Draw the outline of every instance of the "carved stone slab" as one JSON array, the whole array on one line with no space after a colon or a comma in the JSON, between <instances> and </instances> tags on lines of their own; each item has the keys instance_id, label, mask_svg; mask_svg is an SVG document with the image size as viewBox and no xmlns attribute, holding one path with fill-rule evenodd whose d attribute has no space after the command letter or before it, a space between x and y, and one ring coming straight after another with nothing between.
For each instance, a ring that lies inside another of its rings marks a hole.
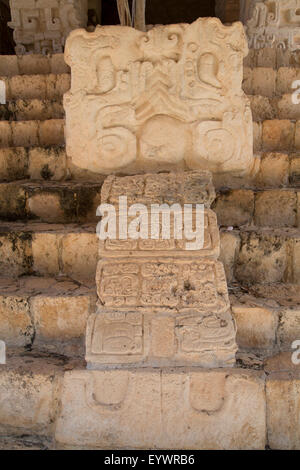
<instances>
[{"instance_id":1,"label":"carved stone slab","mask_svg":"<svg viewBox=\"0 0 300 470\"><path fill-rule=\"evenodd\" d=\"M108 238L107 240L100 240L99 245L99 254L100 258L117 258L130 257L134 251L135 256L147 258L176 256L176 258L189 256L190 252L186 250L187 244L190 243L185 237L183 229L182 239L174 239L174 219L172 213L170 216L170 229L171 239L162 239L162 220L160 220L160 227L159 240L149 239L140 239L136 240L128 239L124 240L118 239L112 240ZM204 227L203 247L197 250L193 249L193 255L203 258L204 257L209 258L218 259L220 252L220 240L216 214L210 210L205 210L203 215ZM151 216L148 212L146 216L150 225L151 221ZM196 220L196 215L193 210L193 219ZM128 224L130 224L131 218L127 216ZM121 214L117 213L117 222Z\"/></svg>"},{"instance_id":2,"label":"carved stone slab","mask_svg":"<svg viewBox=\"0 0 300 470\"><path fill-rule=\"evenodd\" d=\"M252 118L249 103L241 88L243 77L243 58L247 55L248 49L243 27L240 22L226 27L216 18L201 18L191 24L180 24L155 27L146 33L128 27L114 26L98 26L93 34L82 30L73 31L68 38L65 51L65 60L72 70L72 88L65 96L67 153L74 166L96 173L109 174L114 172L127 173L181 169L206 169L216 173L232 172L238 174L244 174L251 170L253 165L253 141Z\"/></svg>"},{"instance_id":3,"label":"carved stone slab","mask_svg":"<svg viewBox=\"0 0 300 470\"><path fill-rule=\"evenodd\" d=\"M203 204L209 208L215 198L215 192L210 172L206 171L190 171L188 172L149 174L121 177L111 176L107 177L104 182L101 191L101 202L113 204L117 208L120 196L126 196L127 200L128 206L137 203L148 206L152 204Z\"/></svg>"},{"instance_id":4,"label":"carved stone slab","mask_svg":"<svg viewBox=\"0 0 300 470\"><path fill-rule=\"evenodd\" d=\"M300 0L252 0L252 8L248 10L251 16L246 23L246 29L249 42L249 47L255 49L276 47L284 50L288 49L295 51L300 49Z\"/></svg>"},{"instance_id":5,"label":"carved stone slab","mask_svg":"<svg viewBox=\"0 0 300 470\"><path fill-rule=\"evenodd\" d=\"M59 447L72 446L111 449L238 449L264 449L266 432L265 393L264 379L260 372L239 369L207 371L199 369L155 369L90 371L73 371L65 373L62 391L62 403L57 422L55 437Z\"/></svg>"},{"instance_id":6,"label":"carved stone slab","mask_svg":"<svg viewBox=\"0 0 300 470\"><path fill-rule=\"evenodd\" d=\"M235 341L235 330L230 312L183 315L169 314L141 314L135 311L123 312L115 311L108 313L100 312L89 317L87 331L87 342L86 359L91 369L102 368L106 365L143 366L179 366L190 365L204 367L217 367L232 366L235 362L235 354L237 349Z\"/></svg>"},{"instance_id":7,"label":"carved stone slab","mask_svg":"<svg viewBox=\"0 0 300 470\"><path fill-rule=\"evenodd\" d=\"M40 54L57 53L62 53L66 38L71 31L77 28L82 28L87 26L88 0L10 0L10 4L12 21L8 24L14 31L14 39L16 43L16 54L36 53Z\"/></svg>"},{"instance_id":8,"label":"carved stone slab","mask_svg":"<svg viewBox=\"0 0 300 470\"><path fill-rule=\"evenodd\" d=\"M96 278L98 295L102 312L105 308L122 310L135 309L146 311L159 311L169 309L182 312L203 313L209 312L216 313L227 311L230 307L224 270L222 263L207 259L200 260L196 257L179 260L175 258L164 258L150 260L132 257L126 260L120 259L101 260L98 264Z\"/></svg>"}]
</instances>

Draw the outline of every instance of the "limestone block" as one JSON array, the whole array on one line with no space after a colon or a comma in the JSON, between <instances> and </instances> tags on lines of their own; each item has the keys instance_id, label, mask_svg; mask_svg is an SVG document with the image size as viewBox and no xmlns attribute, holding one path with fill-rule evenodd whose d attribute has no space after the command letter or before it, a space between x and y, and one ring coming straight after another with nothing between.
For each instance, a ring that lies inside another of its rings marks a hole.
<instances>
[{"instance_id":1,"label":"limestone block","mask_svg":"<svg viewBox=\"0 0 300 470\"><path fill-rule=\"evenodd\" d=\"M53 100L61 99L64 93L65 93L69 90L71 82L71 78L70 74L49 74L46 78L46 84L47 88L46 90L47 98Z\"/></svg>"},{"instance_id":2,"label":"limestone block","mask_svg":"<svg viewBox=\"0 0 300 470\"><path fill-rule=\"evenodd\" d=\"M18 57L15 55L7 55L5 56L1 56L0 65L0 76L11 76L18 75L19 71Z\"/></svg>"},{"instance_id":3,"label":"limestone block","mask_svg":"<svg viewBox=\"0 0 300 470\"><path fill-rule=\"evenodd\" d=\"M62 256L63 272L71 277L75 279L94 279L95 277L98 255L98 240L95 233L71 233L64 236L62 240Z\"/></svg>"},{"instance_id":4,"label":"limestone block","mask_svg":"<svg viewBox=\"0 0 300 470\"><path fill-rule=\"evenodd\" d=\"M275 152L269 152L262 155L260 168L259 172L256 177L256 181L259 186L268 187L276 187L287 186L289 179L289 158L288 154Z\"/></svg>"},{"instance_id":5,"label":"limestone block","mask_svg":"<svg viewBox=\"0 0 300 470\"><path fill-rule=\"evenodd\" d=\"M60 379L55 373L55 367L50 367L47 363L33 359L27 362L16 357L7 359L7 365L0 366L0 431L2 435L39 434L40 436L51 435L56 412Z\"/></svg>"},{"instance_id":6,"label":"limestone block","mask_svg":"<svg viewBox=\"0 0 300 470\"><path fill-rule=\"evenodd\" d=\"M270 310L265 308L242 306L237 305L232 307L232 311L237 325L237 342L240 348L264 350L270 350L275 346L276 334L278 321L277 314Z\"/></svg>"},{"instance_id":7,"label":"limestone block","mask_svg":"<svg viewBox=\"0 0 300 470\"><path fill-rule=\"evenodd\" d=\"M8 219L15 219L25 217L25 207L26 195L24 189L17 183L2 183L0 186L0 217Z\"/></svg>"},{"instance_id":8,"label":"limestone block","mask_svg":"<svg viewBox=\"0 0 300 470\"><path fill-rule=\"evenodd\" d=\"M253 122L253 141L254 151L259 151L262 147L262 124L259 122Z\"/></svg>"},{"instance_id":9,"label":"limestone block","mask_svg":"<svg viewBox=\"0 0 300 470\"><path fill-rule=\"evenodd\" d=\"M35 98L41 100L46 98L46 75L17 75L10 78L10 85L11 99L17 100L18 99L33 99Z\"/></svg>"},{"instance_id":10,"label":"limestone block","mask_svg":"<svg viewBox=\"0 0 300 470\"><path fill-rule=\"evenodd\" d=\"M0 179L4 181L8 181L22 179L26 178L28 175L27 167L28 169L28 155L26 149L22 147L17 148L0 148Z\"/></svg>"},{"instance_id":11,"label":"limestone block","mask_svg":"<svg viewBox=\"0 0 300 470\"><path fill-rule=\"evenodd\" d=\"M51 223L55 222L57 223L65 221L64 213L61 206L61 202L60 198L58 194L44 192L39 194L38 192L33 195L27 199L26 205L28 214L34 218L38 218L43 221Z\"/></svg>"},{"instance_id":12,"label":"limestone block","mask_svg":"<svg viewBox=\"0 0 300 470\"><path fill-rule=\"evenodd\" d=\"M72 83L70 92L65 94L64 105L66 112L66 137L67 153L75 166L97 173L135 173L147 170L206 169L216 173L232 172L238 174L244 174L251 171L253 164L253 144L252 117L249 103L241 88L243 76L243 57L248 53L243 29L240 22L226 28L217 18L201 18L191 24L157 26L146 33L131 28L118 26L98 27L92 34L80 29L71 33L66 42L65 59L72 70Z\"/></svg>"},{"instance_id":13,"label":"limestone block","mask_svg":"<svg viewBox=\"0 0 300 470\"><path fill-rule=\"evenodd\" d=\"M0 336L3 341L5 341L6 345L10 347L24 347L32 344L34 331L28 300L21 297L10 295L0 295Z\"/></svg>"},{"instance_id":14,"label":"limestone block","mask_svg":"<svg viewBox=\"0 0 300 470\"><path fill-rule=\"evenodd\" d=\"M292 67L280 67L277 72L277 76L276 89L278 95L280 96L286 93L291 93L292 91L292 85L294 81L299 80L300 80L300 71L298 68Z\"/></svg>"},{"instance_id":15,"label":"limestone block","mask_svg":"<svg viewBox=\"0 0 300 470\"><path fill-rule=\"evenodd\" d=\"M23 75L42 74L46 74L50 73L50 65L48 57L45 55L35 53L31 55L18 55L18 60L19 74Z\"/></svg>"},{"instance_id":16,"label":"limestone block","mask_svg":"<svg viewBox=\"0 0 300 470\"><path fill-rule=\"evenodd\" d=\"M255 203L255 224L258 226L281 227L295 227L297 220L297 214L296 210L297 206L297 195L295 191L275 190L269 190L256 194Z\"/></svg>"},{"instance_id":17,"label":"limestone block","mask_svg":"<svg viewBox=\"0 0 300 470\"><path fill-rule=\"evenodd\" d=\"M40 145L44 146L49 145L64 145L64 121L61 119L51 119L49 120L39 122L39 141Z\"/></svg>"},{"instance_id":18,"label":"limestone block","mask_svg":"<svg viewBox=\"0 0 300 470\"><path fill-rule=\"evenodd\" d=\"M253 94L256 95L260 95L272 98L275 93L276 79L276 71L270 68L262 67L258 67L253 69L253 76L252 80Z\"/></svg>"},{"instance_id":19,"label":"limestone block","mask_svg":"<svg viewBox=\"0 0 300 470\"><path fill-rule=\"evenodd\" d=\"M291 51L298 51L299 47L298 38L300 33L299 22L299 4L298 0L275 0L271 2L268 0L258 1L254 0L252 9L249 12L248 22L246 20L246 29L249 42L249 47L255 49L268 48L279 49L282 51L290 50Z\"/></svg>"},{"instance_id":20,"label":"limestone block","mask_svg":"<svg viewBox=\"0 0 300 470\"><path fill-rule=\"evenodd\" d=\"M240 249L240 238L238 234L231 231L227 232L222 231L220 235L221 244L221 248L220 261L223 263L226 275L227 283L230 283L234 278L234 267L239 249Z\"/></svg>"},{"instance_id":21,"label":"limestone block","mask_svg":"<svg viewBox=\"0 0 300 470\"><path fill-rule=\"evenodd\" d=\"M118 308L120 312L131 308L138 309L142 311L152 310L165 311L169 309L186 313L192 313L196 310L200 314L208 311L216 313L224 312L229 309L229 303L225 273L222 263L208 259L200 260L190 257L183 259L154 258L147 261L141 258L99 260L97 269L96 280L99 299L103 308Z\"/></svg>"},{"instance_id":22,"label":"limestone block","mask_svg":"<svg viewBox=\"0 0 300 470\"><path fill-rule=\"evenodd\" d=\"M68 65L66 63L64 59L64 54L61 54L57 53L55 54L54 54L49 58L50 62L50 72L53 74L70 74L70 69Z\"/></svg>"},{"instance_id":23,"label":"limestone block","mask_svg":"<svg viewBox=\"0 0 300 470\"><path fill-rule=\"evenodd\" d=\"M214 209L216 212L218 220L218 224L224 226L235 226L250 225L253 217L254 209L254 195L253 191L249 190L231 190L220 194L216 202Z\"/></svg>"},{"instance_id":24,"label":"limestone block","mask_svg":"<svg viewBox=\"0 0 300 470\"><path fill-rule=\"evenodd\" d=\"M253 117L253 121L261 121L273 119L277 114L274 104L270 99L264 96L256 95L254 95L249 97Z\"/></svg>"},{"instance_id":25,"label":"limestone block","mask_svg":"<svg viewBox=\"0 0 300 470\"><path fill-rule=\"evenodd\" d=\"M32 244L33 266L34 271L39 274L46 275L54 275L58 274L60 270L59 261L59 239L56 233L36 233L33 235Z\"/></svg>"},{"instance_id":26,"label":"limestone block","mask_svg":"<svg viewBox=\"0 0 300 470\"><path fill-rule=\"evenodd\" d=\"M262 139L263 147L265 150L276 151L291 149L294 145L295 124L288 120L279 120L275 119L273 120L267 120L263 122Z\"/></svg>"},{"instance_id":27,"label":"limestone block","mask_svg":"<svg viewBox=\"0 0 300 470\"><path fill-rule=\"evenodd\" d=\"M280 312L280 321L278 331L278 339L281 349L286 350L291 350L292 344L295 340L300 340L300 310L285 309Z\"/></svg>"},{"instance_id":28,"label":"limestone block","mask_svg":"<svg viewBox=\"0 0 300 470\"><path fill-rule=\"evenodd\" d=\"M300 186L300 159L298 155L297 155L293 157L290 162L290 181L293 186Z\"/></svg>"},{"instance_id":29,"label":"limestone block","mask_svg":"<svg viewBox=\"0 0 300 470\"><path fill-rule=\"evenodd\" d=\"M293 244L292 250L293 266L293 282L300 284L300 240L298 239L294 239Z\"/></svg>"},{"instance_id":30,"label":"limestone block","mask_svg":"<svg viewBox=\"0 0 300 470\"><path fill-rule=\"evenodd\" d=\"M29 166L28 171L31 179L39 180L41 179L48 180L52 180L59 181L65 178L66 174L66 157L64 149L60 148L49 148L36 147L29 149Z\"/></svg>"},{"instance_id":31,"label":"limestone block","mask_svg":"<svg viewBox=\"0 0 300 470\"><path fill-rule=\"evenodd\" d=\"M100 309L99 313L91 315L88 320L86 343L86 360L90 369L102 368L106 365L143 367L154 366L186 366L190 365L202 367L229 367L235 364L235 355L237 348L235 341L235 329L230 312L216 314L209 312L199 314L196 310L193 314L187 315L173 313L165 314L140 313L136 311L120 312L115 311L105 313Z\"/></svg>"},{"instance_id":32,"label":"limestone block","mask_svg":"<svg viewBox=\"0 0 300 470\"><path fill-rule=\"evenodd\" d=\"M50 0L46 3L39 0L10 0L10 4L12 21L7 24L14 30L14 39L17 44L15 50L18 55L29 53L44 54L62 52L65 40L71 30L86 26L87 22L87 0Z\"/></svg>"},{"instance_id":33,"label":"limestone block","mask_svg":"<svg viewBox=\"0 0 300 470\"><path fill-rule=\"evenodd\" d=\"M3 147L8 147L11 145L12 141L12 134L11 123L8 121L0 121L0 145L3 149Z\"/></svg>"},{"instance_id":34,"label":"limestone block","mask_svg":"<svg viewBox=\"0 0 300 470\"><path fill-rule=\"evenodd\" d=\"M52 343L55 341L70 341L76 339L82 339L85 333L87 318L90 312L90 301L89 297L85 296L67 297L69 296L51 296L39 295L31 299L31 306L36 329L35 346L37 342L43 346L45 342Z\"/></svg>"},{"instance_id":35,"label":"limestone block","mask_svg":"<svg viewBox=\"0 0 300 470\"><path fill-rule=\"evenodd\" d=\"M265 445L265 403L264 382L259 374L240 370L220 371L205 371L196 368L192 370L145 369L104 371L76 371L65 373L62 397L62 406L56 429L56 440L60 446L71 447L151 449L155 448L180 449L263 449Z\"/></svg>"},{"instance_id":36,"label":"limestone block","mask_svg":"<svg viewBox=\"0 0 300 470\"><path fill-rule=\"evenodd\" d=\"M278 100L277 105L277 117L280 119L286 119L295 120L299 119L300 115L300 110L299 105L294 103L292 95L290 93L286 94L285 94Z\"/></svg>"},{"instance_id":37,"label":"limestone block","mask_svg":"<svg viewBox=\"0 0 300 470\"><path fill-rule=\"evenodd\" d=\"M300 150L300 121L297 121L295 127L295 146L296 150Z\"/></svg>"},{"instance_id":38,"label":"limestone block","mask_svg":"<svg viewBox=\"0 0 300 470\"><path fill-rule=\"evenodd\" d=\"M38 145L39 141L38 134L38 121L11 121L12 133L12 140L14 146L33 146Z\"/></svg>"},{"instance_id":39,"label":"limestone block","mask_svg":"<svg viewBox=\"0 0 300 470\"><path fill-rule=\"evenodd\" d=\"M246 232L241 232L241 247L235 268L235 276L237 280L248 283L264 283L281 282L283 281L288 264L287 245L286 241L278 236L274 235Z\"/></svg>"},{"instance_id":40,"label":"limestone block","mask_svg":"<svg viewBox=\"0 0 300 470\"><path fill-rule=\"evenodd\" d=\"M280 450L298 450L300 447L300 411L300 381L299 374L293 374L286 372L272 373L267 379L266 384L267 412L267 417L268 439L270 448Z\"/></svg>"}]
</instances>

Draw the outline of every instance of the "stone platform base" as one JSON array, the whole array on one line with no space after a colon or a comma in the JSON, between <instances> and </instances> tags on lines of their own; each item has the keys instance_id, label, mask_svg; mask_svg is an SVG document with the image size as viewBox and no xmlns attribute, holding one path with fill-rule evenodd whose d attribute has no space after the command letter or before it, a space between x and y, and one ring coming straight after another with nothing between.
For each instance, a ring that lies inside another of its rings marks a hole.
<instances>
[{"instance_id":1,"label":"stone platform base","mask_svg":"<svg viewBox=\"0 0 300 470\"><path fill-rule=\"evenodd\" d=\"M59 447L124 449L264 449L266 436L264 375L260 372L237 369L208 370L175 368L177 369L150 369L98 371L76 371L66 372L63 383L61 411L56 426L56 442Z\"/></svg>"}]
</instances>

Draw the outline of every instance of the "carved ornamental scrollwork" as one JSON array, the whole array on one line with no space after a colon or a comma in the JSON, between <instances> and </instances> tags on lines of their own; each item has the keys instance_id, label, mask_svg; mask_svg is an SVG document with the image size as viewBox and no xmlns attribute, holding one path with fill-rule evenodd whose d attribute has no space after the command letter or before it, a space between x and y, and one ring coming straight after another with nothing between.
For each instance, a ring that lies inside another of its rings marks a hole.
<instances>
[{"instance_id":1,"label":"carved ornamental scrollwork","mask_svg":"<svg viewBox=\"0 0 300 470\"><path fill-rule=\"evenodd\" d=\"M244 31L240 22L226 28L217 18L200 18L191 25L183 24L153 27L147 34L128 27L113 26L97 27L93 34L82 30L73 31L66 42L65 58L72 70L72 88L65 96L67 154L75 166L92 172L105 174L116 172L136 173L143 170L206 169L216 173L231 172L241 174L247 173L253 166L252 116L248 101L241 88L243 76L243 59L248 51Z\"/></svg>"},{"instance_id":2,"label":"carved ornamental scrollwork","mask_svg":"<svg viewBox=\"0 0 300 470\"><path fill-rule=\"evenodd\" d=\"M20 55L30 53L46 54L49 53L62 53L66 38L71 31L78 28L86 27L87 23L88 0L10 0L10 4L12 21L8 24L14 31L14 39L16 43L16 54Z\"/></svg>"},{"instance_id":3,"label":"carved ornamental scrollwork","mask_svg":"<svg viewBox=\"0 0 300 470\"><path fill-rule=\"evenodd\" d=\"M287 50L296 51L300 49L300 0L269 0L261 1L253 0L251 9L249 9L250 15L247 19L246 24L246 29L250 48L258 49L268 47L279 48L283 50Z\"/></svg>"}]
</instances>

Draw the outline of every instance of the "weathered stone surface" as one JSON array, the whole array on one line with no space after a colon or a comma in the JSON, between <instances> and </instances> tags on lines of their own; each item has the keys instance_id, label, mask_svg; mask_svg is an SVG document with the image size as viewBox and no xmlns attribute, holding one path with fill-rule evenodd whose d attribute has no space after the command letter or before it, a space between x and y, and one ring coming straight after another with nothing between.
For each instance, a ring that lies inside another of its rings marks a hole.
<instances>
[{"instance_id":1,"label":"weathered stone surface","mask_svg":"<svg viewBox=\"0 0 300 470\"><path fill-rule=\"evenodd\" d=\"M255 223L257 226L282 227L295 227L297 220L297 195L294 191L270 190L259 193L256 195L255 204Z\"/></svg>"},{"instance_id":2,"label":"weathered stone surface","mask_svg":"<svg viewBox=\"0 0 300 470\"><path fill-rule=\"evenodd\" d=\"M210 173L206 171L187 172L151 174L133 176L121 177L110 176L105 179L101 191L101 203L119 204L119 196L126 196L127 200L128 206L136 203L148 205L152 204L167 204L171 205L177 203L182 205L187 204L203 204L209 208L215 198L215 191L212 182L212 178Z\"/></svg>"},{"instance_id":3,"label":"weathered stone surface","mask_svg":"<svg viewBox=\"0 0 300 470\"><path fill-rule=\"evenodd\" d=\"M71 33L66 44L65 59L72 69L72 83L70 92L65 95L67 153L75 165L95 173L108 174L114 172L136 173L140 170L204 169L219 173L231 172L241 174L250 172L253 166L253 137L251 112L248 100L241 90L243 57L248 53L243 28L239 22L225 28L217 18L201 18L190 25L182 24L153 27L147 34L131 28L118 26L98 27L92 34L80 29Z\"/></svg>"},{"instance_id":4,"label":"weathered stone surface","mask_svg":"<svg viewBox=\"0 0 300 470\"><path fill-rule=\"evenodd\" d=\"M290 372L278 372L270 375L266 382L267 414L268 441L271 449L284 450L298 450L300 447L300 433L299 429L300 415L300 378L298 372L295 375Z\"/></svg>"},{"instance_id":5,"label":"weathered stone surface","mask_svg":"<svg viewBox=\"0 0 300 470\"><path fill-rule=\"evenodd\" d=\"M256 177L256 181L258 185L265 187L279 187L288 185L289 173L289 161L288 154L277 153L266 153L262 155L260 170Z\"/></svg>"},{"instance_id":6,"label":"weathered stone surface","mask_svg":"<svg viewBox=\"0 0 300 470\"><path fill-rule=\"evenodd\" d=\"M14 29L14 39L17 44L15 50L18 55L29 53L44 54L62 52L66 37L74 29L87 26L87 0L50 0L46 2L38 0L10 0L10 4L12 20L8 25Z\"/></svg>"},{"instance_id":7,"label":"weathered stone surface","mask_svg":"<svg viewBox=\"0 0 300 470\"><path fill-rule=\"evenodd\" d=\"M229 226L236 226L249 225L252 219L254 211L254 196L253 191L249 190L232 190L230 191L225 191L219 195L214 208L216 212L218 220L218 225Z\"/></svg>"},{"instance_id":8,"label":"weathered stone surface","mask_svg":"<svg viewBox=\"0 0 300 470\"><path fill-rule=\"evenodd\" d=\"M65 374L62 398L62 406L56 429L56 440L60 446L70 446L100 448L138 448L197 449L263 449L265 445L265 405L264 382L259 374L236 370L225 371L181 370L138 369L133 371L120 370L110 371L76 371Z\"/></svg>"},{"instance_id":9,"label":"weathered stone surface","mask_svg":"<svg viewBox=\"0 0 300 470\"><path fill-rule=\"evenodd\" d=\"M240 238L238 234L231 231L227 232L223 230L220 235L221 247L221 251L219 260L223 263L226 275L227 283L230 283L234 278L234 267L235 263L240 247Z\"/></svg>"},{"instance_id":10,"label":"weathered stone surface","mask_svg":"<svg viewBox=\"0 0 300 470\"><path fill-rule=\"evenodd\" d=\"M281 120L275 119L273 120L267 120L263 122L263 128L262 132L263 146L265 150L276 151L291 149L294 145L295 124L287 120Z\"/></svg>"},{"instance_id":11,"label":"weathered stone surface","mask_svg":"<svg viewBox=\"0 0 300 470\"><path fill-rule=\"evenodd\" d=\"M32 319L30 313L30 308L27 299L25 299L16 295L7 295L9 296L0 295L0 338L5 342L7 346L16 347L28 346L32 343L34 330Z\"/></svg>"},{"instance_id":12,"label":"weathered stone surface","mask_svg":"<svg viewBox=\"0 0 300 470\"><path fill-rule=\"evenodd\" d=\"M85 233L75 234L70 233L63 238L62 243L62 260L63 272L72 278L80 280L81 279L90 279L95 277L98 255L98 240L95 233Z\"/></svg>"},{"instance_id":13,"label":"weathered stone surface","mask_svg":"<svg viewBox=\"0 0 300 470\"><path fill-rule=\"evenodd\" d=\"M231 308L237 325L237 342L240 348L252 349L269 350L275 346L276 334L278 319L276 314L271 310L265 308L241 306L236 305Z\"/></svg>"},{"instance_id":14,"label":"weathered stone surface","mask_svg":"<svg viewBox=\"0 0 300 470\"><path fill-rule=\"evenodd\" d=\"M280 312L280 321L278 331L278 339L280 346L282 350L291 350L293 342L300 339L300 310L294 309L285 309Z\"/></svg>"},{"instance_id":15,"label":"weathered stone surface","mask_svg":"<svg viewBox=\"0 0 300 470\"><path fill-rule=\"evenodd\" d=\"M300 33L298 13L299 4L298 0L276 0L271 2L268 0L259 1L254 0L252 3L252 8L248 10L250 16L245 18L246 24L246 30L249 41L249 47L254 49L267 48L277 48L283 51L287 50L295 51L299 50L298 38Z\"/></svg>"}]
</instances>

